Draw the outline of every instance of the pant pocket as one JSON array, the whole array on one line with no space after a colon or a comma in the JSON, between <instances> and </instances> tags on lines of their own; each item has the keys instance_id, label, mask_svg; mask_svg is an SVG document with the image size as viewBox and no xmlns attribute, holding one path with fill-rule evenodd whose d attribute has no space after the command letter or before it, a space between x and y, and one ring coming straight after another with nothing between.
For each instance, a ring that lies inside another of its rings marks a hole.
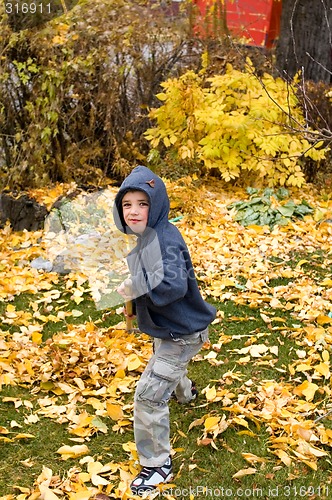
<instances>
[{"instance_id":1,"label":"pant pocket","mask_svg":"<svg viewBox=\"0 0 332 500\"><path fill-rule=\"evenodd\" d=\"M181 366L174 365L162 359L157 359L154 364L148 377L141 379L138 383L136 393L137 400L141 401L145 400L155 404L163 404L169 400L181 377L182 373L185 368Z\"/></svg>"},{"instance_id":2,"label":"pant pocket","mask_svg":"<svg viewBox=\"0 0 332 500\"><path fill-rule=\"evenodd\" d=\"M209 333L208 329L206 329L201 332L200 333L200 338L202 343L204 344L208 341L209 337Z\"/></svg>"}]
</instances>

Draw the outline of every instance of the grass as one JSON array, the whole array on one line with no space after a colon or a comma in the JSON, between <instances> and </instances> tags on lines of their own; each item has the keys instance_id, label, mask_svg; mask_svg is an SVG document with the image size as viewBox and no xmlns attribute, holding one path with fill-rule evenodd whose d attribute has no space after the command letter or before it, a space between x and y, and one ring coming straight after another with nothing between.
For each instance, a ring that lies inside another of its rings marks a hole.
<instances>
[{"instance_id":1,"label":"grass","mask_svg":"<svg viewBox=\"0 0 332 500\"><path fill-rule=\"evenodd\" d=\"M329 456L319 458L319 468L315 471L302 462L295 462L288 468L271 453L270 435L267 425L255 425L254 421L250 421L248 429L233 424L214 439L214 445L198 446L197 442L202 438L202 425L188 429L193 421L206 415L229 414L220 401L208 403L202 394L197 403L184 407L171 400L170 407L172 445L177 451L174 458L176 477L172 492L175 498L211 498L303 498L314 499L329 498L332 491L331 461ZM217 343L222 336L230 337L231 342L223 344L217 359L223 362L215 366L207 361L195 361L190 364L189 373L201 389L217 383L239 395L245 382L250 381L252 393L264 381L289 381L290 377L287 367L299 346L296 336L292 335L292 328L302 323L291 312L273 309L263 302L259 308L230 301L213 303L223 314L222 322L210 327L211 344ZM36 388L25 385L19 386L2 386L0 394L0 495L12 495L16 498L26 499L23 488L30 488L41 472L43 466L50 468L54 474L64 478L69 469L79 466L78 459L63 461L56 452L63 444L74 445L66 426L50 419L41 417L38 424L29 423L28 418L36 407L36 401L40 396ZM107 420L108 434L98 433L88 440L90 453L96 460L121 462L128 459L128 454L122 448L123 443L134 440L132 428L121 433L112 431L112 424ZM83 314L76 318L70 317L70 323L82 324L87 321L92 321L105 328L119 322L122 318L114 312L97 311L87 293L80 305L72 301L64 286L61 282L59 287L63 301L58 307L68 310L80 310ZM326 255L317 252L313 254L292 254L286 265L294 269L300 261L307 260L302 265L307 275L318 281L331 276ZM260 363L240 363L241 355L235 351L243 348L256 339L267 346L278 346L279 352L278 357L268 356ZM44 342L57 332L68 327L68 320L55 323L47 322L42 333ZM34 313L30 294L21 294L12 303L18 310ZM7 434L1 433L4 428L17 432L35 435L35 439L23 438L6 443ZM250 466L241 453L252 453L266 461ZM238 479L232 477L236 472L254 466L258 472ZM289 278L274 278L267 284L270 289L288 284ZM14 333L19 327L4 323L1 330ZM5 314L6 304L0 302L0 316ZM126 402L132 403L133 393L126 395ZM325 427L332 427L328 416L324 421ZM15 400L21 401L20 406L15 407ZM228 372L234 376L227 379Z\"/></svg>"}]
</instances>

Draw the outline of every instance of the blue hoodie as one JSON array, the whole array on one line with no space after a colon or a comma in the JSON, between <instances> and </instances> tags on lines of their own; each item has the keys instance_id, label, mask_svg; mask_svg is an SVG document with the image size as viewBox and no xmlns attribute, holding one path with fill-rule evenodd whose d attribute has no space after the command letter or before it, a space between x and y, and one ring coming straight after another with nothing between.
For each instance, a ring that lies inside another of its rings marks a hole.
<instances>
[{"instance_id":1,"label":"blue hoodie","mask_svg":"<svg viewBox=\"0 0 332 500\"><path fill-rule=\"evenodd\" d=\"M170 204L165 185L161 179L145 166L137 166L123 182L115 199L114 212L114 219L118 229L125 233L131 232L124 222L122 211L122 198L128 190L136 190L143 191L148 196L150 204L147 227L143 234L137 236L137 245L127 258L133 284L138 325L141 331L155 337L165 339L176 338L204 330L215 317L216 311L214 307L203 300L198 287L189 252L181 234L176 226L168 221Z\"/></svg>"}]
</instances>

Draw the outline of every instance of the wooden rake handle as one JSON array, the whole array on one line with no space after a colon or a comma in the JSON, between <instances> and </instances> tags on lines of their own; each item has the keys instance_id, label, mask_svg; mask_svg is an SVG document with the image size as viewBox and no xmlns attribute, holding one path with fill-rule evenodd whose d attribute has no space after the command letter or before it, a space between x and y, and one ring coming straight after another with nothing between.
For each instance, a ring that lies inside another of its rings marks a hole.
<instances>
[{"instance_id":1,"label":"wooden rake handle","mask_svg":"<svg viewBox=\"0 0 332 500\"><path fill-rule=\"evenodd\" d=\"M126 330L128 331L132 331L133 327L133 322L132 317L128 317L133 315L133 302L130 300L125 302L126 316Z\"/></svg>"},{"instance_id":2,"label":"wooden rake handle","mask_svg":"<svg viewBox=\"0 0 332 500\"><path fill-rule=\"evenodd\" d=\"M132 300L127 300L126 302L125 300L126 318L126 330L128 331L132 331L133 329L133 318L132 320L133 312L133 304ZM131 296L132 290L131 284L126 284L125 289L125 291L127 296Z\"/></svg>"}]
</instances>

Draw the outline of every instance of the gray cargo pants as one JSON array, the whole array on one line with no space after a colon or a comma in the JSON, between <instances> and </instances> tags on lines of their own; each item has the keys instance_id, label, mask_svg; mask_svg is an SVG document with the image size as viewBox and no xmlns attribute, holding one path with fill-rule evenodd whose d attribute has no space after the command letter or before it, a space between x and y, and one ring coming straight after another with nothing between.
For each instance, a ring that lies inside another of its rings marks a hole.
<instances>
[{"instance_id":1,"label":"gray cargo pants","mask_svg":"<svg viewBox=\"0 0 332 500\"><path fill-rule=\"evenodd\" d=\"M154 352L145 369L137 385L135 394L134 413L134 431L136 444L141 466L156 467L162 466L170 455L170 433L168 401L174 391L179 403L187 403L192 399L191 382L187 375L187 367L189 362L199 351L208 338L208 329L174 340L154 339Z\"/></svg>"}]
</instances>

